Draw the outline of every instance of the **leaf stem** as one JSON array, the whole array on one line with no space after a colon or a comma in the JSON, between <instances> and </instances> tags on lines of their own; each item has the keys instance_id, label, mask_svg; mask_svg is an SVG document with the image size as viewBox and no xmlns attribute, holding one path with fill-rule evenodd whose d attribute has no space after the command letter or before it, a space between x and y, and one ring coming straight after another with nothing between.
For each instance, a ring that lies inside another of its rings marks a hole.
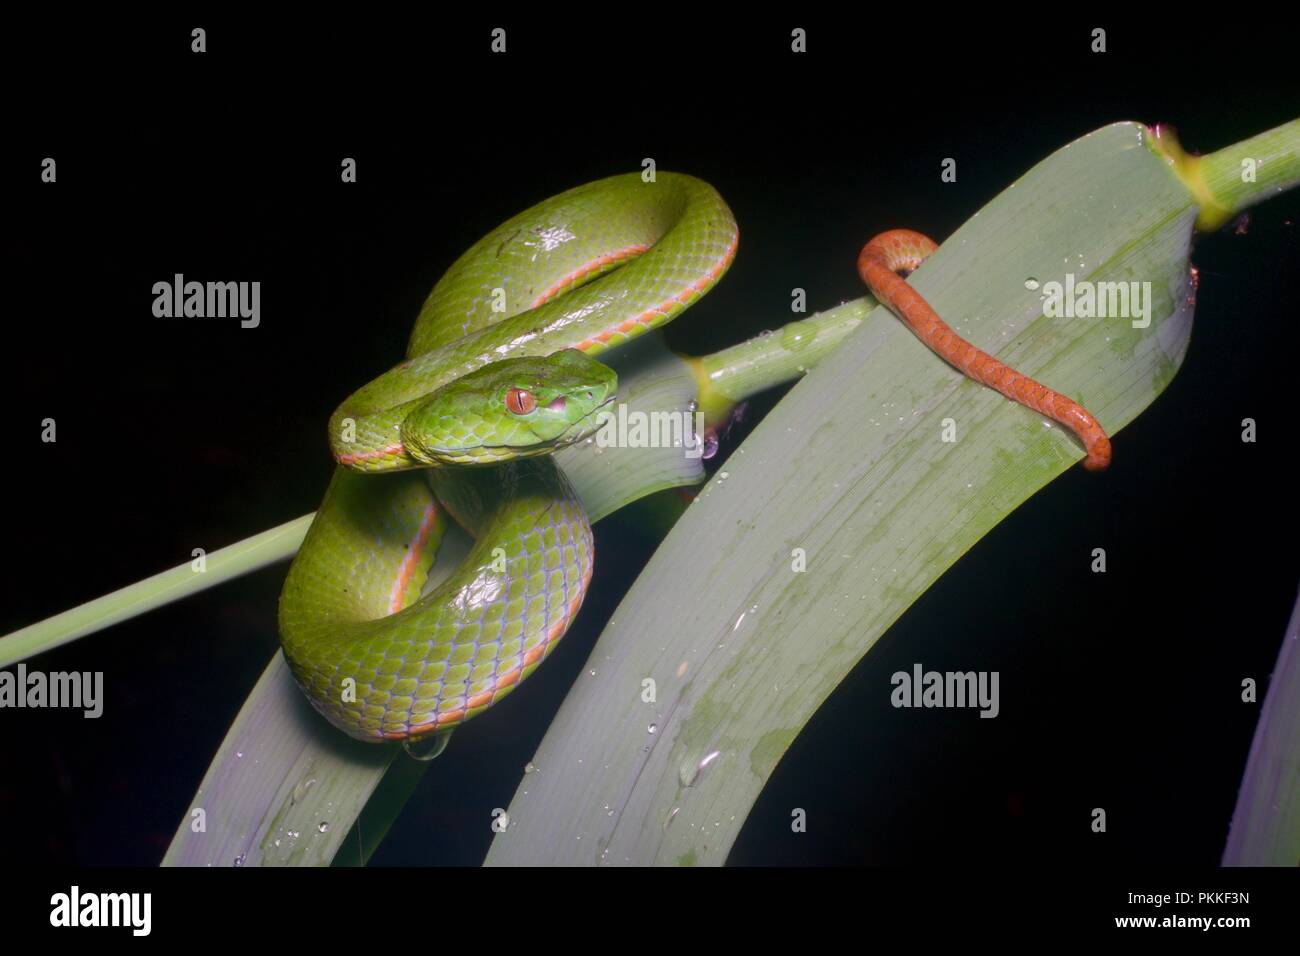
<instances>
[{"instance_id":1,"label":"leaf stem","mask_svg":"<svg viewBox=\"0 0 1300 956\"><path fill-rule=\"evenodd\" d=\"M736 403L757 393L800 377L837 348L840 344L878 304L869 294L803 319L793 321L775 331L764 332L747 341L707 356L686 359L696 380L699 404L708 425L717 426Z\"/></svg>"},{"instance_id":2,"label":"leaf stem","mask_svg":"<svg viewBox=\"0 0 1300 956\"><path fill-rule=\"evenodd\" d=\"M1165 157L1181 180L1198 200L1201 210L1196 226L1202 231L1214 231L1245 209L1300 184L1300 119L1296 119L1204 156L1192 155L1183 150L1171 128L1156 126L1151 132L1150 144L1156 153Z\"/></svg>"},{"instance_id":3,"label":"leaf stem","mask_svg":"<svg viewBox=\"0 0 1300 956\"><path fill-rule=\"evenodd\" d=\"M4 667L59 646L289 557L297 551L314 516L309 514L204 556L205 571L196 571L192 563L170 569L0 638L0 667Z\"/></svg>"}]
</instances>

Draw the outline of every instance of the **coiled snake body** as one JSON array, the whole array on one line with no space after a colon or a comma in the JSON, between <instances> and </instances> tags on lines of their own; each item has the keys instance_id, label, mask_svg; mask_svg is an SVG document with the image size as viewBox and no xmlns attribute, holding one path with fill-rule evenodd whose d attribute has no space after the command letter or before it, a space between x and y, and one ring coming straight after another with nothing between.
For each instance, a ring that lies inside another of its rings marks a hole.
<instances>
[{"instance_id":1,"label":"coiled snake body","mask_svg":"<svg viewBox=\"0 0 1300 956\"><path fill-rule=\"evenodd\" d=\"M594 414L614 397L615 373L590 358L668 322L706 292L731 265L738 237L734 216L713 188L689 176L661 173L650 183L635 174L589 183L546 201L503 224L468 250L436 284L418 318L403 363L350 396L330 420L330 444L340 466L285 582L278 613L282 645L295 677L317 710L349 735L367 741L419 738L455 726L505 696L547 656L580 607L592 572L592 536L584 511L567 480L544 454L594 429ZM420 596L449 511L476 536L476 545L451 578Z\"/></svg>"}]
</instances>

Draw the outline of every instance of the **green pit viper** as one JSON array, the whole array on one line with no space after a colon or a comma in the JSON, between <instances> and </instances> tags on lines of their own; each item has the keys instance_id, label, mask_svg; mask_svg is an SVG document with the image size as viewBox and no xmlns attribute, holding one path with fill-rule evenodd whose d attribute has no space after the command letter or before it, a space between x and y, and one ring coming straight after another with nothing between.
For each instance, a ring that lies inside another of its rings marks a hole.
<instances>
[{"instance_id":1,"label":"green pit viper","mask_svg":"<svg viewBox=\"0 0 1300 956\"><path fill-rule=\"evenodd\" d=\"M329 440L338 468L283 587L279 611L281 642L292 672L314 707L338 728L363 741L415 741L446 732L505 697L547 657L577 614L592 575L594 540L582 504L548 453L589 435L616 394L616 374L593 357L665 324L708 292L735 257L739 231L731 211L713 187L688 175L660 173L649 182L634 173L589 183L553 197L500 225L461 256L434 287L418 316L404 362L349 396L329 420ZM1082 407L1015 372L958 337L896 273L917 267L935 245L920 235L896 229L868 242L858 262L862 276L879 301L893 309L930 347L965 373L1074 429L1089 449L1089 467L1105 467L1110 442ZM451 577L423 593L449 514L477 541Z\"/></svg>"}]
</instances>

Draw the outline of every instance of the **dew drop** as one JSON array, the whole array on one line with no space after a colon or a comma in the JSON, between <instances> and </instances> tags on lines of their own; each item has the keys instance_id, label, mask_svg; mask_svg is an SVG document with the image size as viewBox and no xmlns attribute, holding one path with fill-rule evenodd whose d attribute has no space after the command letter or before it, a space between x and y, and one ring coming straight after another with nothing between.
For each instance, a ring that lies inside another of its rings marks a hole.
<instances>
[{"instance_id":1,"label":"dew drop","mask_svg":"<svg viewBox=\"0 0 1300 956\"><path fill-rule=\"evenodd\" d=\"M652 723L648 726L647 731L650 734L655 734L657 731L657 724Z\"/></svg>"},{"instance_id":2,"label":"dew drop","mask_svg":"<svg viewBox=\"0 0 1300 956\"><path fill-rule=\"evenodd\" d=\"M329 823L325 821L321 821L317 826L317 830L321 833L325 833L329 831L330 827Z\"/></svg>"},{"instance_id":3,"label":"dew drop","mask_svg":"<svg viewBox=\"0 0 1300 956\"><path fill-rule=\"evenodd\" d=\"M402 746L405 752L413 759L423 762L431 761L438 757L445 749L453 731L449 729L416 739L408 738L402 741Z\"/></svg>"},{"instance_id":4,"label":"dew drop","mask_svg":"<svg viewBox=\"0 0 1300 956\"><path fill-rule=\"evenodd\" d=\"M685 761L679 768L679 780L682 786L688 788L694 787L702 773L717 760L722 752L714 749L698 761Z\"/></svg>"},{"instance_id":5,"label":"dew drop","mask_svg":"<svg viewBox=\"0 0 1300 956\"><path fill-rule=\"evenodd\" d=\"M317 783L317 779L313 777L302 779L296 786L291 795L291 803L295 804L303 799L312 786Z\"/></svg>"},{"instance_id":6,"label":"dew drop","mask_svg":"<svg viewBox=\"0 0 1300 956\"><path fill-rule=\"evenodd\" d=\"M1039 280L1031 276L1024 281L1024 287L1028 290L1037 290L1040 286Z\"/></svg>"}]
</instances>

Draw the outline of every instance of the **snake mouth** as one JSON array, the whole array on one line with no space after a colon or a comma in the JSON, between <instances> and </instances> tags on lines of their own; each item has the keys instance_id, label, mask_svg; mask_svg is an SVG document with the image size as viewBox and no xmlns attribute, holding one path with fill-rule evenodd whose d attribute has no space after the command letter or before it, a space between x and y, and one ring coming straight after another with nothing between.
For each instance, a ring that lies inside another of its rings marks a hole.
<instances>
[{"instance_id":1,"label":"snake mouth","mask_svg":"<svg viewBox=\"0 0 1300 956\"><path fill-rule=\"evenodd\" d=\"M602 402L591 410L588 414L577 420L545 447L550 449L568 446L581 440L598 428L597 419L602 411L614 402L617 396L612 393ZM556 401L564 402L564 398L561 395Z\"/></svg>"}]
</instances>

